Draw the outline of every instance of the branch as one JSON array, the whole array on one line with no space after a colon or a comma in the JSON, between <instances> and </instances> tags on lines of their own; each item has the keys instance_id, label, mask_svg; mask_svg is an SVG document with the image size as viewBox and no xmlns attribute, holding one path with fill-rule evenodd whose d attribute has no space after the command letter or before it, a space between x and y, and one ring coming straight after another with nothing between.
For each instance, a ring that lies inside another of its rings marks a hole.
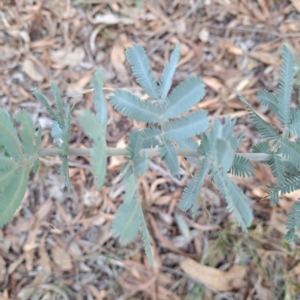
<instances>
[{"instance_id":1,"label":"branch","mask_svg":"<svg viewBox=\"0 0 300 300\"><path fill-rule=\"evenodd\" d=\"M252 161L263 161L269 158L269 154L259 153L235 153L246 158ZM125 148L116 148L109 147L108 146L106 156L129 156L129 151ZM39 152L39 156L59 156L61 153L61 148L41 148ZM191 157L202 157L196 150L177 148L176 151L178 156ZM69 148L68 155L73 156L90 156L91 154L90 149L73 148ZM147 149L141 150L146 153L148 157L159 156L161 150L157 148ZM283 159L281 155L278 155Z\"/></svg>"}]
</instances>

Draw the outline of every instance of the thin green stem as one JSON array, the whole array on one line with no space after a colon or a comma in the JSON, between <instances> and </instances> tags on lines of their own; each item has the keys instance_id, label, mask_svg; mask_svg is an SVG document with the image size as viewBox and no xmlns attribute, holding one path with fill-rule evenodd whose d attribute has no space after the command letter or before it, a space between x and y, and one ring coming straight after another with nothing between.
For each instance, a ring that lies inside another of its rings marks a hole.
<instances>
[{"instance_id":1,"label":"thin green stem","mask_svg":"<svg viewBox=\"0 0 300 300\"><path fill-rule=\"evenodd\" d=\"M263 161L269 158L269 154L259 153L237 153L237 154L246 158L252 161ZM106 154L108 156L129 156L129 151L125 148L116 148L108 147ZM60 148L41 148L39 152L39 156L58 156L62 153ZM73 156L91 156L91 149L69 148L68 151L68 155ZM187 157L201 157L201 155L195 150L176 148L177 155ZM152 148L150 149L146 149L140 150L146 153L148 157L159 156L161 153L161 149L157 148Z\"/></svg>"}]
</instances>

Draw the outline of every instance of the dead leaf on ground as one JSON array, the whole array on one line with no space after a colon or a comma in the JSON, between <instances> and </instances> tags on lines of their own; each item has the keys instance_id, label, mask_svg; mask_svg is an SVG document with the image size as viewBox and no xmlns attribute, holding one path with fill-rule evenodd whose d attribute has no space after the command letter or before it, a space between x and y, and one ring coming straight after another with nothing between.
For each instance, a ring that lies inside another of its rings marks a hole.
<instances>
[{"instance_id":1,"label":"dead leaf on ground","mask_svg":"<svg viewBox=\"0 0 300 300\"><path fill-rule=\"evenodd\" d=\"M85 52L83 48L81 47L76 47L73 49L69 47L68 49L52 50L50 53L50 57L51 61L55 64L54 68L63 68L67 66L72 67L76 67L80 62L84 60L85 56Z\"/></svg>"},{"instance_id":2,"label":"dead leaf on ground","mask_svg":"<svg viewBox=\"0 0 300 300\"><path fill-rule=\"evenodd\" d=\"M107 14L97 14L92 21L93 24L104 24L111 25L118 24L120 21L119 17L113 14L109 14L111 13Z\"/></svg>"},{"instance_id":3,"label":"dead leaf on ground","mask_svg":"<svg viewBox=\"0 0 300 300\"><path fill-rule=\"evenodd\" d=\"M3 282L5 278L6 268L6 263L2 256L0 256L0 284L2 284L2 282Z\"/></svg>"},{"instance_id":4,"label":"dead leaf on ground","mask_svg":"<svg viewBox=\"0 0 300 300\"><path fill-rule=\"evenodd\" d=\"M258 52L253 52L249 53L249 56L268 65L276 66L276 67L280 65L280 58L276 55L266 52L260 51L256 51Z\"/></svg>"},{"instance_id":5,"label":"dead leaf on ground","mask_svg":"<svg viewBox=\"0 0 300 300\"><path fill-rule=\"evenodd\" d=\"M44 76L43 76L42 72L40 72L38 67L32 60L26 59L23 63L23 68L25 73L33 80L38 82L42 82L44 80Z\"/></svg>"},{"instance_id":6,"label":"dead leaf on ground","mask_svg":"<svg viewBox=\"0 0 300 300\"><path fill-rule=\"evenodd\" d=\"M54 262L60 267L62 271L69 271L73 268L70 255L63 249L62 248L58 246L53 246L55 247L52 247L51 251Z\"/></svg>"},{"instance_id":7,"label":"dead leaf on ground","mask_svg":"<svg viewBox=\"0 0 300 300\"><path fill-rule=\"evenodd\" d=\"M292 4L296 10L300 13L300 0L291 0Z\"/></svg>"},{"instance_id":8,"label":"dead leaf on ground","mask_svg":"<svg viewBox=\"0 0 300 300\"><path fill-rule=\"evenodd\" d=\"M125 66L124 64L126 59L125 52L126 48L130 46L131 44L128 40L126 35L122 34L113 46L110 54L110 58L112 65L114 68L116 72L116 74L118 78L121 82L127 82L128 78Z\"/></svg>"},{"instance_id":9,"label":"dead leaf on ground","mask_svg":"<svg viewBox=\"0 0 300 300\"><path fill-rule=\"evenodd\" d=\"M244 52L241 48L236 46L230 42L225 41L224 40L221 44L222 47L226 49L229 53L239 56L243 55L244 53Z\"/></svg>"},{"instance_id":10,"label":"dead leaf on ground","mask_svg":"<svg viewBox=\"0 0 300 300\"><path fill-rule=\"evenodd\" d=\"M245 286L246 282L243 279L246 273L246 268L239 265L235 265L228 270L229 271L224 271L211 267L199 264L199 263L189 258L188 258L180 263L180 266L185 273L191 277L197 280L206 286L221 292L229 291L240 288Z\"/></svg>"}]
</instances>

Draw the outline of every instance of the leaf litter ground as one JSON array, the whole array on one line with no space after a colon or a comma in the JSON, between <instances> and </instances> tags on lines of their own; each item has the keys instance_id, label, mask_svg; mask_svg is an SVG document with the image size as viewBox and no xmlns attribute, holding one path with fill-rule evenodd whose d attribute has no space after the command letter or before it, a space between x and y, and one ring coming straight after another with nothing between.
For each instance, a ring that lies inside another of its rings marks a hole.
<instances>
[{"instance_id":1,"label":"leaf litter ground","mask_svg":"<svg viewBox=\"0 0 300 300\"><path fill-rule=\"evenodd\" d=\"M180 178L173 178L157 158L151 159L147 175L139 179L139 188L147 221L152 237L155 256L153 269L148 267L140 237L126 247L120 247L118 241L112 237L111 224L116 209L122 202L122 185L118 174L124 158L112 156L108 161L108 175L105 187L98 192L93 178L88 158L72 158L70 176L74 191L68 196L58 174L60 159L42 158L43 165L38 175L32 177L21 207L10 224L0 232L0 299L223 299L297 299L300 294L300 281L299 246L287 245L282 239L285 232L284 224L290 208L299 196L299 192L282 197L278 206L270 208L268 200L260 201L265 195L261 188L266 184L273 184L271 172L261 164L255 163L255 178L235 179L250 200L256 216L248 235L242 233L226 209L226 205L211 183L205 182L195 220L179 210L177 204L190 176L190 170L194 175L198 168L179 159L183 173ZM248 117L245 107L236 97L233 88L238 89L268 123L278 127L273 114L258 104L255 95L260 88L272 91L278 85L280 57L282 43L287 43L295 54L299 53L300 37L299 5L297 1L245 0L174 1L158 0L150 2L134 1L73 1L59 0L32 1L28 0L0 2L0 105L14 114L20 108L26 109L46 132L43 136L42 147L51 146L51 120L30 93L30 88L35 87L45 92L51 100L50 80L57 82L64 98L72 107L72 122L71 147L91 147L78 125L79 110L92 108L92 95L89 84L96 67L103 66L107 98L115 87L125 88L138 95L143 96L125 60L125 49L135 41L145 47L155 74L160 74L176 42L180 41L181 57L174 84L192 75L201 76L206 85L207 96L197 107L207 109L212 117L239 117L236 134L243 133L245 142L240 151L247 152L261 139ZM133 127L142 129L142 124L127 119L109 107L107 143L111 147L126 147L125 139Z\"/></svg>"}]
</instances>

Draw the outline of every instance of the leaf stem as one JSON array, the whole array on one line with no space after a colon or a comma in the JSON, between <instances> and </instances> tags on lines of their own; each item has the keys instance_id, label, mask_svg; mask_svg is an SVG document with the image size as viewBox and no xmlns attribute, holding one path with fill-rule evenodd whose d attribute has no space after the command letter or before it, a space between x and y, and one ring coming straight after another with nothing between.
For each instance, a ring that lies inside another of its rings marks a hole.
<instances>
[{"instance_id":1,"label":"leaf stem","mask_svg":"<svg viewBox=\"0 0 300 300\"><path fill-rule=\"evenodd\" d=\"M269 158L269 154L261 153L235 153L246 158L252 161L263 161ZM68 148L68 156L91 156L91 149L73 148ZM116 148L108 147L106 155L109 156L129 156L129 151L125 148ZM58 156L62 153L60 148L41 148L39 152L39 156ZM177 155L187 157L201 157L201 155L195 150L176 148ZM144 149L140 151L145 151L148 157L159 156L162 149L156 148L149 149ZM280 154L279 156L284 159Z\"/></svg>"}]
</instances>

